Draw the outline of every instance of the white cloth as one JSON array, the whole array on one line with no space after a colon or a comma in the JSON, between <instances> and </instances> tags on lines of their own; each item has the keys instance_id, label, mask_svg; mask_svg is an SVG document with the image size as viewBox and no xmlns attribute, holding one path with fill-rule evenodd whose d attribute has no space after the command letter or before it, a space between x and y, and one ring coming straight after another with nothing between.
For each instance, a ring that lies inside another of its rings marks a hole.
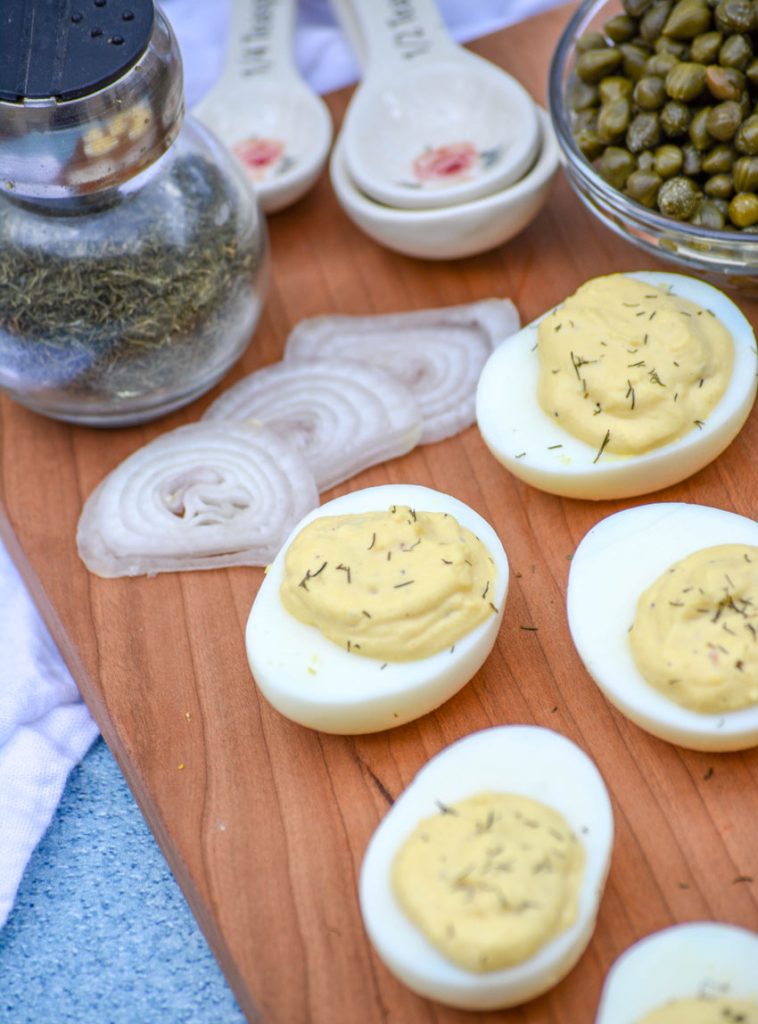
<instances>
[{"instance_id":1,"label":"white cloth","mask_svg":"<svg viewBox=\"0 0 758 1024\"><path fill-rule=\"evenodd\" d=\"M76 687L46 629L43 625L5 549L0 544L0 649L3 653L0 680L0 926L4 924L13 904L18 885L30 855L48 825L60 798L69 771L84 755L97 734L97 728L80 698Z\"/></svg>"},{"instance_id":2,"label":"white cloth","mask_svg":"<svg viewBox=\"0 0 758 1024\"><path fill-rule=\"evenodd\" d=\"M186 100L189 109L201 98L218 76L224 56L230 5L230 0L216 0L212 5L206 0L162 0L161 6L171 21L178 38L184 59ZM352 50L346 41L326 0L299 0L295 52L296 61L300 71L313 88L322 93L350 84L359 77L359 68ZM460 42L471 40L558 5L567 0L437 0L437 5L453 37Z\"/></svg>"},{"instance_id":3,"label":"white cloth","mask_svg":"<svg viewBox=\"0 0 758 1024\"><path fill-rule=\"evenodd\" d=\"M5 923L29 856L51 821L70 770L84 756L98 731L4 548L0 542L0 687L0 928ZM230 1L210 3L206 0L164 0L163 7L176 30L184 60L186 101L190 108L212 85L223 61ZM315 89L323 93L354 81L360 72L325 0L300 0L295 53L300 70ZM466 41L558 4L562 0L439 0L439 7L455 39Z\"/></svg>"}]
</instances>

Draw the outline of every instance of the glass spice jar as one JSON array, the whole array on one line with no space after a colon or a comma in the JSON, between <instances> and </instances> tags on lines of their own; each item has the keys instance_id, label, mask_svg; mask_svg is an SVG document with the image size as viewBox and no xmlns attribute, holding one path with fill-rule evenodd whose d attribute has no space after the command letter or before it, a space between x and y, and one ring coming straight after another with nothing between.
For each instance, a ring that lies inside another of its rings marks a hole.
<instances>
[{"instance_id":1,"label":"glass spice jar","mask_svg":"<svg viewBox=\"0 0 758 1024\"><path fill-rule=\"evenodd\" d=\"M98 426L118 426L146 421L182 406L213 386L246 349L259 317L267 279L268 249L265 223L247 179L224 147L197 122L185 117L180 55L170 24L149 0L5 0L0 37L0 388L31 409L54 418Z\"/></svg>"}]
</instances>

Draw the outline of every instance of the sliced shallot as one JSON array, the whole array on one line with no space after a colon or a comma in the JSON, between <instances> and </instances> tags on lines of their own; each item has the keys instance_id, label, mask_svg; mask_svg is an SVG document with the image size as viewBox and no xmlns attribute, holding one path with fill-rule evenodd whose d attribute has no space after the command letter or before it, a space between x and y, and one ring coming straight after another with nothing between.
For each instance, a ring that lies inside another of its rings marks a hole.
<instances>
[{"instance_id":1,"label":"sliced shallot","mask_svg":"<svg viewBox=\"0 0 758 1024\"><path fill-rule=\"evenodd\" d=\"M285 538L302 516L318 505L318 492L312 476L299 453L271 432L240 424L203 422L186 425L156 438L123 461L97 486L85 503L77 530L78 553L91 572L104 577L132 576L162 572L244 565L266 565L272 560Z\"/></svg>"},{"instance_id":2,"label":"sliced shallot","mask_svg":"<svg viewBox=\"0 0 758 1024\"><path fill-rule=\"evenodd\" d=\"M418 443L422 429L422 419L417 403L407 387L380 367L334 356L330 358L275 363L249 375L224 392L205 412L205 419L258 422L297 448L313 473L320 491L324 491L370 466L406 453Z\"/></svg>"},{"instance_id":3,"label":"sliced shallot","mask_svg":"<svg viewBox=\"0 0 758 1024\"><path fill-rule=\"evenodd\" d=\"M474 423L476 386L484 363L493 349L519 328L520 320L517 310L509 300L489 299L465 305L397 314L370 316L327 315L303 320L291 332L285 348L285 360L301 361L322 357L359 360L385 369L407 386L415 397L424 419L421 443L440 441Z\"/></svg>"}]
</instances>

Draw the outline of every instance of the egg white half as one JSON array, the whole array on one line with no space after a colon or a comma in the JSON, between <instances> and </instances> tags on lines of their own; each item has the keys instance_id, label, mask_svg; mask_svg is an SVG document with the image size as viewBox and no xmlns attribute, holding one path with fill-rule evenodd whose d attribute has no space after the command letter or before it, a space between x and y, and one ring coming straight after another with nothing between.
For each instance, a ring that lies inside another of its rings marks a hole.
<instances>
[{"instance_id":1,"label":"egg white half","mask_svg":"<svg viewBox=\"0 0 758 1024\"><path fill-rule=\"evenodd\" d=\"M509 581L509 567L506 553L494 529L473 509L453 497L423 486L391 484L360 490L334 499L308 514L293 531L268 570L249 615L246 631L246 648L251 671L261 692L279 712L296 722L328 733L355 734L378 731L404 724L438 707L462 688L480 668L493 647L502 619ZM318 517L388 510L393 505L407 505L420 511L450 514L480 539L495 563L497 575L492 600L498 611L454 644L453 648L416 661L384 663L376 659L350 654L315 628L299 621L284 608L279 595L287 547L304 526Z\"/></svg>"},{"instance_id":2,"label":"egg white half","mask_svg":"<svg viewBox=\"0 0 758 1024\"><path fill-rule=\"evenodd\" d=\"M592 761L576 744L559 734L541 727L511 725L484 730L460 739L430 760L395 802L372 837L364 857L360 877L360 905L366 929L376 951L389 970L416 993L449 1005L469 1009L496 1009L520 1004L555 986L574 966L591 938L608 870L613 842L613 813L604 780ZM587 856L576 922L522 964L487 973L471 973L447 960L403 912L393 893L389 872L396 853L420 821L441 812L438 801L447 806L482 791L513 792L543 802L562 814L583 844Z\"/></svg>"},{"instance_id":3,"label":"egg white half","mask_svg":"<svg viewBox=\"0 0 758 1024\"><path fill-rule=\"evenodd\" d=\"M654 735L688 748L706 751L740 750L758 744L758 706L721 714L706 714L688 710L668 698L644 680L634 661L627 633L633 622L639 595L675 562L700 549L721 544L758 545L758 523L740 515L707 506L683 503L655 503L628 509L603 519L584 536L572 559L567 588L567 615L572 638L586 669L611 702L631 720Z\"/></svg>"},{"instance_id":4,"label":"egg white half","mask_svg":"<svg viewBox=\"0 0 758 1024\"><path fill-rule=\"evenodd\" d=\"M647 1014L671 1000L704 996L723 996L746 999L758 999L758 935L740 927L710 922L694 922L671 927L650 935L633 945L616 960L605 981L595 1024L635 1024Z\"/></svg>"},{"instance_id":5,"label":"egg white half","mask_svg":"<svg viewBox=\"0 0 758 1024\"><path fill-rule=\"evenodd\" d=\"M539 360L536 349L539 323L552 309L517 333L492 353L482 372L477 389L476 414L481 436L496 459L520 479L537 488L566 497L594 499L624 498L655 491L683 480L713 461L732 441L746 421L755 399L758 380L758 354L753 328L735 304L721 291L696 279L681 275L657 272L638 272L627 275L666 289L711 310L732 334L734 345L734 368L725 392L701 428L695 428L681 438L639 455L621 455L605 452L598 458L598 448L587 444L563 429L538 403Z\"/></svg>"}]
</instances>

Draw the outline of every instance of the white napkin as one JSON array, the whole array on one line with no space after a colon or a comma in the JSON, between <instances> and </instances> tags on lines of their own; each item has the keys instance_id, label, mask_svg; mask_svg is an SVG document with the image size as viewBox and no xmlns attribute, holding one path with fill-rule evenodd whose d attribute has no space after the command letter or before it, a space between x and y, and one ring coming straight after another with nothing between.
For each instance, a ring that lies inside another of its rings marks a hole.
<instances>
[{"instance_id":1,"label":"white napkin","mask_svg":"<svg viewBox=\"0 0 758 1024\"><path fill-rule=\"evenodd\" d=\"M5 922L12 906L21 876L31 853L47 826L57 805L70 769L82 758L97 734L97 727L80 699L76 686L33 605L4 547L0 546L0 648L3 668L0 683L0 927Z\"/></svg>"},{"instance_id":2,"label":"white napkin","mask_svg":"<svg viewBox=\"0 0 758 1024\"><path fill-rule=\"evenodd\" d=\"M170 19L179 40L185 66L185 92L188 108L192 107L216 80L223 60L229 13L229 0L218 0L211 6L207 0L162 0L161 6ZM360 72L353 53L341 32L327 0L299 0L295 51L296 61L300 71L313 88L322 93L334 90L357 80ZM453 37L460 42L468 41L558 5L567 0L437 0L437 5Z\"/></svg>"},{"instance_id":3,"label":"white napkin","mask_svg":"<svg viewBox=\"0 0 758 1024\"><path fill-rule=\"evenodd\" d=\"M98 731L2 544L0 543L0 776L0 928L5 923L28 859L52 819L70 769L82 759ZM211 4L206 0L164 0L163 6L177 33L184 60L186 101L190 108L214 82L223 60L228 18L228 2ZM325 0L300 0L295 56L302 73L315 89L324 93L355 80L360 72ZM466 41L563 2L556 0L439 0L439 7L455 39Z\"/></svg>"}]
</instances>

